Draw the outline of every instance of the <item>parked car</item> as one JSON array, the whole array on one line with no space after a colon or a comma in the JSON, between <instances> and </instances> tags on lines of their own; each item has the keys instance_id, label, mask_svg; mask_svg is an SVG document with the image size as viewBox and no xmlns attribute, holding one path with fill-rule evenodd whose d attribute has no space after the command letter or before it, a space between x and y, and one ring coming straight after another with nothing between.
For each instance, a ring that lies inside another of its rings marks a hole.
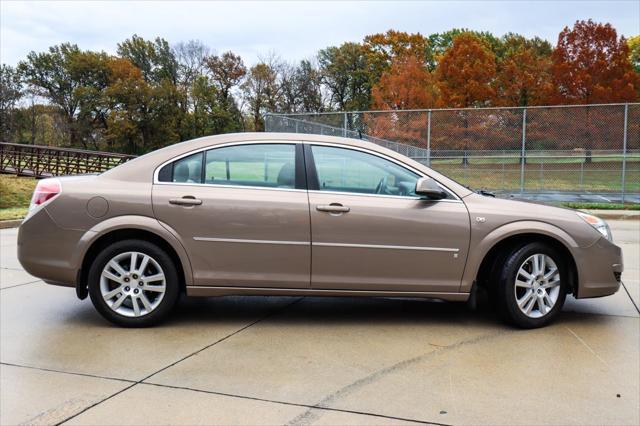
<instances>
[{"instance_id":1,"label":"parked car","mask_svg":"<svg viewBox=\"0 0 640 426\"><path fill-rule=\"evenodd\" d=\"M80 300L89 295L96 309L109 321L127 327L150 326L168 315L182 292L190 296L258 295L359 296L413 297L460 301L475 297L476 288L485 288L502 315L514 325L527 328L544 326L558 314L568 293L578 298L606 296L618 291L623 267L621 249L613 244L610 229L602 219L573 210L498 198L477 193L418 162L380 146L359 140L315 135L267 133L247 133L206 137L166 147L135 159L100 175L53 178L38 182L29 213L18 231L18 257L27 272L51 284L74 287Z\"/></svg>"}]
</instances>

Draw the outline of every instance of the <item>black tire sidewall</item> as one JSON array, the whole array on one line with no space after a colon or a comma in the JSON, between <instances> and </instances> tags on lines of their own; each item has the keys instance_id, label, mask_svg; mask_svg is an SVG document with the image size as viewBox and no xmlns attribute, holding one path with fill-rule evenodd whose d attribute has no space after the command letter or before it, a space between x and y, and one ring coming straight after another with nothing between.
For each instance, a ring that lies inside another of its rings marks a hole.
<instances>
[{"instance_id":1,"label":"black tire sidewall","mask_svg":"<svg viewBox=\"0 0 640 426\"><path fill-rule=\"evenodd\" d=\"M535 328L545 326L554 319L562 308L566 297L569 276L567 263L564 257L558 251L546 244L538 242L534 242L519 247L513 250L506 258L504 265L500 271L497 295L501 313L507 320L518 327L527 328ZM544 254L550 257L559 269L561 278L560 291L558 298L554 306L545 316L538 318L531 318L522 312L518 306L516 301L514 284L517 273L520 267L528 258L535 254Z\"/></svg>"},{"instance_id":2,"label":"black tire sidewall","mask_svg":"<svg viewBox=\"0 0 640 426\"><path fill-rule=\"evenodd\" d=\"M148 241L131 239L117 242L105 247L96 257L89 270L88 277L88 286L90 298L95 308L104 318L117 325L125 327L147 327L157 324L165 318L173 308L179 296L180 291L177 270L170 256L163 250ZM149 314L139 317L127 317L119 314L111 309L103 299L100 289L100 278L104 267L114 256L129 251L136 251L151 256L161 267L165 275L166 288L164 297L156 309Z\"/></svg>"}]
</instances>

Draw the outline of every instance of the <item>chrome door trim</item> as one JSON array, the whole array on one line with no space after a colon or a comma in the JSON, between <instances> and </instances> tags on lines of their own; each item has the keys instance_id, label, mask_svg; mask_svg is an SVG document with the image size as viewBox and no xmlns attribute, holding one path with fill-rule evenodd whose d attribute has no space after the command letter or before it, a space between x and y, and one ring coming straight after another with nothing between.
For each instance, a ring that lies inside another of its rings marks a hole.
<instances>
[{"instance_id":1,"label":"chrome door trim","mask_svg":"<svg viewBox=\"0 0 640 426\"><path fill-rule=\"evenodd\" d=\"M399 196L384 194L379 194L359 193L344 191L333 191L311 190L306 191L310 193L321 194L325 194L353 196L372 197L384 198L409 200L429 202L434 203L439 202L458 203L462 203L462 201L455 199L447 199L433 200L427 199L423 197L405 196Z\"/></svg>"},{"instance_id":2,"label":"chrome door trim","mask_svg":"<svg viewBox=\"0 0 640 426\"><path fill-rule=\"evenodd\" d=\"M380 249L403 250L430 251L449 252L457 253L461 250L457 248L434 247L420 246L409 246L387 245L360 244L342 243L316 242L312 242L312 246L329 247L361 248Z\"/></svg>"},{"instance_id":3,"label":"chrome door trim","mask_svg":"<svg viewBox=\"0 0 640 426\"><path fill-rule=\"evenodd\" d=\"M290 188L268 187L264 186L232 185L219 184L197 183L175 182L154 182L154 185L172 185L194 187L212 187L219 188L238 189L261 190L281 191L294 192L302 192L306 193L308 191L303 189Z\"/></svg>"},{"instance_id":4,"label":"chrome door trim","mask_svg":"<svg viewBox=\"0 0 640 426\"><path fill-rule=\"evenodd\" d=\"M222 238L200 237L193 237L193 239L197 241L214 242L238 243L261 244L286 245L310 245L310 241L293 241L271 240L263 240L241 239Z\"/></svg>"}]
</instances>

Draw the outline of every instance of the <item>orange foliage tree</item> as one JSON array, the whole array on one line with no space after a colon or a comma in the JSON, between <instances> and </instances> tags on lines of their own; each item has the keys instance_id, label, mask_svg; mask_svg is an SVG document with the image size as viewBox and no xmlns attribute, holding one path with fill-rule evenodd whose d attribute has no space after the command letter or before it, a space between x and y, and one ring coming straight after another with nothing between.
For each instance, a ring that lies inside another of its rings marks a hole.
<instances>
[{"instance_id":1,"label":"orange foliage tree","mask_svg":"<svg viewBox=\"0 0 640 426\"><path fill-rule=\"evenodd\" d=\"M431 73L425 69L423 61L413 56L401 57L394 60L389 70L384 73L372 90L373 109L408 109L431 108L435 106L437 94Z\"/></svg>"},{"instance_id":2,"label":"orange foliage tree","mask_svg":"<svg viewBox=\"0 0 640 426\"><path fill-rule=\"evenodd\" d=\"M383 73L379 81L372 89L373 109L388 110L398 110L432 108L436 105L437 93L433 77L430 72L426 70L423 59L413 56L402 56L394 59L389 69ZM399 116L395 114L385 113L368 116L367 125L372 135L385 139L391 138L413 144L425 140L426 113L405 114Z\"/></svg>"},{"instance_id":3,"label":"orange foliage tree","mask_svg":"<svg viewBox=\"0 0 640 426\"><path fill-rule=\"evenodd\" d=\"M533 48L521 45L505 54L504 60L499 64L497 77L498 97L497 103L504 106L517 106L540 105L547 103L553 91L553 86L550 73L551 62L549 57L538 54Z\"/></svg>"},{"instance_id":4,"label":"orange foliage tree","mask_svg":"<svg viewBox=\"0 0 640 426\"><path fill-rule=\"evenodd\" d=\"M602 24L589 21L577 21L571 30L567 27L560 33L557 45L552 54L552 73L556 91L554 98L555 103L566 104L581 104L623 102L638 100L637 88L640 84L640 80L629 59L629 49L624 37L618 38L616 30L609 24Z\"/></svg>"},{"instance_id":5,"label":"orange foliage tree","mask_svg":"<svg viewBox=\"0 0 640 426\"><path fill-rule=\"evenodd\" d=\"M394 60L398 58L414 57L419 58L424 58L427 47L427 41L425 37L418 33L412 34L404 32L392 30L388 30L385 34L381 33L365 36L363 46L367 53L369 62L371 66L372 78L374 81L380 78L384 72L388 70Z\"/></svg>"},{"instance_id":6,"label":"orange foliage tree","mask_svg":"<svg viewBox=\"0 0 640 426\"><path fill-rule=\"evenodd\" d=\"M487 106L495 103L496 91L494 86L496 77L496 63L495 56L481 39L470 33L464 33L459 35L454 39L453 44L443 55L436 69L436 73L439 85L441 105L448 107L468 107Z\"/></svg>"}]
</instances>

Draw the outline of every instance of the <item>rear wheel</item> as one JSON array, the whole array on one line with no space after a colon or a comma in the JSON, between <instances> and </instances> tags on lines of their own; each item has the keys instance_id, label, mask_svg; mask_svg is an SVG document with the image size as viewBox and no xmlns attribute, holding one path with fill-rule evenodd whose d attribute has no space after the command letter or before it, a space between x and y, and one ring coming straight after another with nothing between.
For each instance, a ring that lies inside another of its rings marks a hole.
<instances>
[{"instance_id":1,"label":"rear wheel","mask_svg":"<svg viewBox=\"0 0 640 426\"><path fill-rule=\"evenodd\" d=\"M176 303L179 293L178 275L172 260L165 252L152 243L140 240L124 240L106 247L96 258L89 271L89 293L93 304L103 317L118 325L128 327L144 327L154 325L166 317Z\"/></svg>"},{"instance_id":2,"label":"rear wheel","mask_svg":"<svg viewBox=\"0 0 640 426\"><path fill-rule=\"evenodd\" d=\"M563 306L566 296L568 281L567 267L562 255L552 247L542 243L536 242L515 249L507 255L502 267L498 270L497 284L494 295L497 299L498 308L506 319L513 324L525 328L535 328L544 326L554 319Z\"/></svg>"}]
</instances>

